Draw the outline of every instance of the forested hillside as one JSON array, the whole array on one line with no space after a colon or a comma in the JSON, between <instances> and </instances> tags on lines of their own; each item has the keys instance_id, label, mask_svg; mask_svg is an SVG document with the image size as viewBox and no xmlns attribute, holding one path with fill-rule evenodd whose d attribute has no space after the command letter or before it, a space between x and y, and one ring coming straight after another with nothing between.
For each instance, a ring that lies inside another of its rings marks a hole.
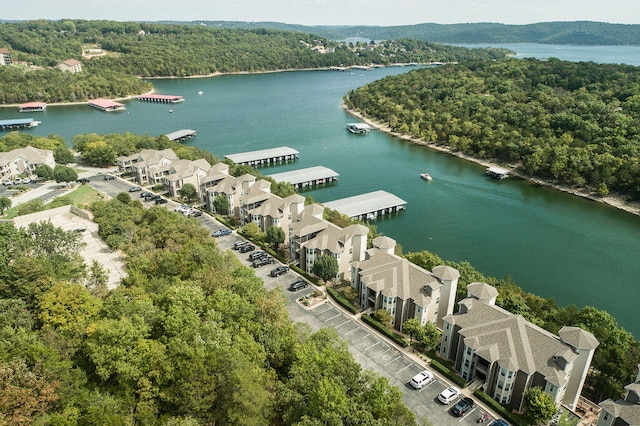
<instances>
[{"instance_id":1,"label":"forested hillside","mask_svg":"<svg viewBox=\"0 0 640 426\"><path fill-rule=\"evenodd\" d=\"M213 425L287 425L336 424L415 425L414 416L402 403L400 390L378 375L361 369L333 329L311 333L306 326L290 322L282 291L267 291L252 269L242 266L234 255L217 249L215 241L198 222L162 208L145 209L140 202L123 193L116 199L96 204L92 210L102 238L114 249L124 250L129 275L117 289L107 292L100 266L85 267L78 251L81 246L80 234L43 223L16 230L11 223L0 223L0 424L15 425Z\"/></svg>"},{"instance_id":2,"label":"forested hillside","mask_svg":"<svg viewBox=\"0 0 640 426\"><path fill-rule=\"evenodd\" d=\"M338 66L403 63L452 62L480 59L504 58L507 51L496 49L470 49L441 45L408 39L382 43L374 46L365 45L351 46L306 33L264 29L217 29L204 26L102 21L36 21L0 24L0 47L8 47L14 61L23 65L0 67L0 104L30 101L62 102L84 100L94 97L116 97L139 94L151 88L148 83L137 81L135 77L181 77L217 73L286 70ZM53 67L68 58L82 61L84 72L73 74L65 73ZM88 52L100 53L82 56Z\"/></svg>"},{"instance_id":3,"label":"forested hillside","mask_svg":"<svg viewBox=\"0 0 640 426\"><path fill-rule=\"evenodd\" d=\"M493 62L480 62L423 69L377 81L349 93L346 98L347 105L398 132L482 159L491 159L518 166L524 173L550 181L594 191L603 196L613 190L636 200L640 199L640 71L634 66L568 62L554 59L548 61L511 59Z\"/></svg>"}]
</instances>

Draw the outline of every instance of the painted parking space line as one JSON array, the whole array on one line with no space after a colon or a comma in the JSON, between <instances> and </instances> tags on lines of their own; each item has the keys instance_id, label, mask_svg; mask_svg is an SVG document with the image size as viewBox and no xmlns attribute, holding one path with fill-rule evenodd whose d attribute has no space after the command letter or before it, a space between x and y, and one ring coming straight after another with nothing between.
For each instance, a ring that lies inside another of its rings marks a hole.
<instances>
[{"instance_id":1,"label":"painted parking space line","mask_svg":"<svg viewBox=\"0 0 640 426\"><path fill-rule=\"evenodd\" d=\"M344 325L351 322L352 321L348 319L343 322L335 326L332 327L335 329L336 329L342 326L343 325Z\"/></svg>"},{"instance_id":2,"label":"painted parking space line","mask_svg":"<svg viewBox=\"0 0 640 426\"><path fill-rule=\"evenodd\" d=\"M342 315L343 314L339 313L335 315L324 320L326 322L331 320Z\"/></svg>"},{"instance_id":3,"label":"painted parking space line","mask_svg":"<svg viewBox=\"0 0 640 426\"><path fill-rule=\"evenodd\" d=\"M380 341L378 341L368 347L363 350L366 351L378 345L379 343L380 345Z\"/></svg>"},{"instance_id":4,"label":"painted parking space line","mask_svg":"<svg viewBox=\"0 0 640 426\"><path fill-rule=\"evenodd\" d=\"M343 334L345 335L345 336L350 334L351 333L355 331L359 331L359 328L355 328Z\"/></svg>"},{"instance_id":5,"label":"painted parking space line","mask_svg":"<svg viewBox=\"0 0 640 426\"><path fill-rule=\"evenodd\" d=\"M407 365L401 369L396 372L396 374L398 374L402 372L404 370L412 366L412 364L408 364L410 365Z\"/></svg>"},{"instance_id":6,"label":"painted parking space line","mask_svg":"<svg viewBox=\"0 0 640 426\"><path fill-rule=\"evenodd\" d=\"M385 364L383 365L386 366L387 366L392 363L396 361L403 356L399 355L398 356Z\"/></svg>"},{"instance_id":7,"label":"painted parking space line","mask_svg":"<svg viewBox=\"0 0 640 426\"><path fill-rule=\"evenodd\" d=\"M471 415L471 413L473 413L476 409L476 407L475 407L471 409L467 414L460 418L459 422L461 422Z\"/></svg>"},{"instance_id":8,"label":"painted parking space line","mask_svg":"<svg viewBox=\"0 0 640 426\"><path fill-rule=\"evenodd\" d=\"M326 309L322 311L318 311L317 313L318 315L323 314L323 313L333 309L333 307L329 306L328 305L327 309Z\"/></svg>"}]
</instances>

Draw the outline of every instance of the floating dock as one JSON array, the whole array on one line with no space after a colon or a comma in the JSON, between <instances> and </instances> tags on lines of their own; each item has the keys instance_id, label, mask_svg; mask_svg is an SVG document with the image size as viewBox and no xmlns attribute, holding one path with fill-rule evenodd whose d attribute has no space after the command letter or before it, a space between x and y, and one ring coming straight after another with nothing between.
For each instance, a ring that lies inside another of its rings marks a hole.
<instances>
[{"instance_id":1,"label":"floating dock","mask_svg":"<svg viewBox=\"0 0 640 426\"><path fill-rule=\"evenodd\" d=\"M370 132L371 128L368 124L364 123L348 123L346 127L349 132L356 134L365 134Z\"/></svg>"},{"instance_id":2,"label":"floating dock","mask_svg":"<svg viewBox=\"0 0 640 426\"><path fill-rule=\"evenodd\" d=\"M508 176L509 170L503 168L497 167L491 166L493 167L488 167L486 170L486 175L487 175L495 179L501 180L507 178Z\"/></svg>"},{"instance_id":3,"label":"floating dock","mask_svg":"<svg viewBox=\"0 0 640 426\"><path fill-rule=\"evenodd\" d=\"M27 119L20 119L0 120L0 129L5 130L12 130L30 128L35 127L40 124L40 121L35 121L32 117Z\"/></svg>"},{"instance_id":4,"label":"floating dock","mask_svg":"<svg viewBox=\"0 0 640 426\"><path fill-rule=\"evenodd\" d=\"M326 208L335 210L352 218L366 220L371 220L383 215L401 211L405 209L406 201L392 194L382 190L323 203Z\"/></svg>"},{"instance_id":5,"label":"floating dock","mask_svg":"<svg viewBox=\"0 0 640 426\"><path fill-rule=\"evenodd\" d=\"M339 174L332 170L323 166L318 166L286 172L269 175L272 178L277 182L287 182L292 184L297 189L304 188L306 187L331 183L337 181Z\"/></svg>"},{"instance_id":6,"label":"floating dock","mask_svg":"<svg viewBox=\"0 0 640 426\"><path fill-rule=\"evenodd\" d=\"M96 99L88 101L88 105L106 112L122 111L126 109L125 105L120 103L108 100L102 99Z\"/></svg>"},{"instance_id":7,"label":"floating dock","mask_svg":"<svg viewBox=\"0 0 640 426\"><path fill-rule=\"evenodd\" d=\"M146 102L161 103L173 103L171 104L179 103L184 101L184 97L177 95L168 95L152 94L144 95L138 96L138 100Z\"/></svg>"},{"instance_id":8,"label":"floating dock","mask_svg":"<svg viewBox=\"0 0 640 426\"><path fill-rule=\"evenodd\" d=\"M165 135L172 141L184 142L185 141L197 135L197 132L194 130L186 129L183 129L168 133Z\"/></svg>"},{"instance_id":9,"label":"floating dock","mask_svg":"<svg viewBox=\"0 0 640 426\"><path fill-rule=\"evenodd\" d=\"M237 164L245 164L253 166L264 166L298 159L299 152L289 147L279 147L275 148L255 151L240 153L226 155L225 158L230 160Z\"/></svg>"},{"instance_id":10,"label":"floating dock","mask_svg":"<svg viewBox=\"0 0 640 426\"><path fill-rule=\"evenodd\" d=\"M28 102L30 103L26 103L19 105L19 112L41 112L45 110L47 106L47 104L43 102Z\"/></svg>"}]
</instances>

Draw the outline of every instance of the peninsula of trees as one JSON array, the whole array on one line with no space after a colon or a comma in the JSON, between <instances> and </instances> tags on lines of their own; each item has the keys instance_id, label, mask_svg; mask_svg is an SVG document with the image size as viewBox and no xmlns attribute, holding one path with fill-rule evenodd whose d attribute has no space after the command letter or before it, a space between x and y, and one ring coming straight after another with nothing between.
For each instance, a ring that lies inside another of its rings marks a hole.
<instances>
[{"instance_id":1,"label":"peninsula of trees","mask_svg":"<svg viewBox=\"0 0 640 426\"><path fill-rule=\"evenodd\" d=\"M544 61L532 59L519 60L509 59L498 61L470 62L465 64L422 69L377 81L350 92L345 99L347 106L388 127L393 131L481 159L494 160L516 166L525 174L558 184L594 192L601 196L614 192L635 200L640 200L640 71L637 67L625 65L565 62L555 59Z\"/></svg>"},{"instance_id":2,"label":"peninsula of trees","mask_svg":"<svg viewBox=\"0 0 640 426\"><path fill-rule=\"evenodd\" d=\"M456 62L477 59L494 59L506 57L507 51L503 49L469 49L408 39L351 45L306 33L266 29L224 29L201 26L126 22L66 20L62 21L35 21L0 24L0 47L8 48L16 65L0 66L0 105L33 101L56 102L82 101L95 97L120 97L139 94L151 89L152 85L135 77L181 77L238 72L257 72L319 68L338 66L405 63ZM75 74L65 73L54 67L59 63L69 59L81 60L84 71Z\"/></svg>"}]
</instances>

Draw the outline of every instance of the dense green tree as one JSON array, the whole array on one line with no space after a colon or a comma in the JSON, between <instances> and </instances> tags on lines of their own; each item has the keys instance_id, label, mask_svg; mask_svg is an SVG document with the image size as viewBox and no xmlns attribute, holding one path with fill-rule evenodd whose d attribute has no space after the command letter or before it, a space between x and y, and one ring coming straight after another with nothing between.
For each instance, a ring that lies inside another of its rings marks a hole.
<instances>
[{"instance_id":1,"label":"dense green tree","mask_svg":"<svg viewBox=\"0 0 640 426\"><path fill-rule=\"evenodd\" d=\"M285 239L285 234L282 228L276 226L272 226L267 230L266 237L266 241L273 246L274 250L278 250L280 244L284 243Z\"/></svg>"},{"instance_id":2,"label":"dense green tree","mask_svg":"<svg viewBox=\"0 0 640 426\"><path fill-rule=\"evenodd\" d=\"M334 256L330 255L321 255L316 258L312 267L312 273L313 273L324 281L330 281L335 279L338 272L338 264L337 260Z\"/></svg>"},{"instance_id":3,"label":"dense green tree","mask_svg":"<svg viewBox=\"0 0 640 426\"><path fill-rule=\"evenodd\" d=\"M11 208L12 204L11 199L5 196L1 196L3 197L0 197L0 215L3 215L5 210Z\"/></svg>"},{"instance_id":4,"label":"dense green tree","mask_svg":"<svg viewBox=\"0 0 640 426\"><path fill-rule=\"evenodd\" d=\"M75 157L71 150L65 145L60 145L55 148L53 152L55 161L58 164L64 165L75 162Z\"/></svg>"},{"instance_id":5,"label":"dense green tree","mask_svg":"<svg viewBox=\"0 0 640 426\"><path fill-rule=\"evenodd\" d=\"M77 172L73 169L62 165L56 165L54 169L54 179L59 183L69 183L77 180L78 178Z\"/></svg>"},{"instance_id":6,"label":"dense green tree","mask_svg":"<svg viewBox=\"0 0 640 426\"><path fill-rule=\"evenodd\" d=\"M40 165L35 168L34 173L43 180L50 180L54 179L54 171L50 166L46 165Z\"/></svg>"},{"instance_id":7,"label":"dense green tree","mask_svg":"<svg viewBox=\"0 0 640 426\"><path fill-rule=\"evenodd\" d=\"M228 215L229 213L230 204L229 200L225 194L218 194L214 199L213 205L216 212L222 215Z\"/></svg>"},{"instance_id":8,"label":"dense green tree","mask_svg":"<svg viewBox=\"0 0 640 426\"><path fill-rule=\"evenodd\" d=\"M402 331L410 336L411 344L414 338L417 340L421 340L423 333L423 328L421 325L419 320L415 318L411 318L407 320L402 324Z\"/></svg>"},{"instance_id":9,"label":"dense green tree","mask_svg":"<svg viewBox=\"0 0 640 426\"><path fill-rule=\"evenodd\" d=\"M195 197L197 193L196 189L194 185L189 183L185 183L178 191L181 196L188 201L193 200Z\"/></svg>"},{"instance_id":10,"label":"dense green tree","mask_svg":"<svg viewBox=\"0 0 640 426\"><path fill-rule=\"evenodd\" d=\"M523 409L526 417L532 425L541 424L548 421L556 412L557 407L556 406L551 395L545 392L539 387L532 387L525 392L524 396Z\"/></svg>"}]
</instances>

